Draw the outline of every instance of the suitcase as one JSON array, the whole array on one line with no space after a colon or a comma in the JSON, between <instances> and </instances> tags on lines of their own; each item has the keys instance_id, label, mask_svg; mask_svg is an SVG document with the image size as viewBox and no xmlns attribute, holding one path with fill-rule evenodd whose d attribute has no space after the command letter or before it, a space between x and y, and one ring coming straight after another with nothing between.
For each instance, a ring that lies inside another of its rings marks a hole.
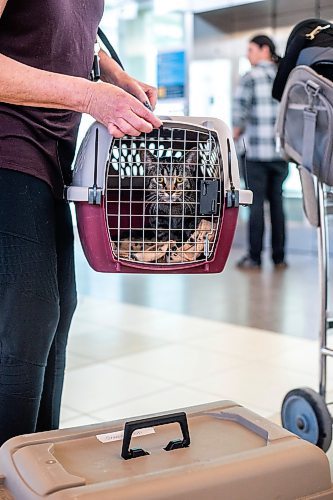
<instances>
[{"instance_id":1,"label":"suitcase","mask_svg":"<svg viewBox=\"0 0 333 500\"><path fill-rule=\"evenodd\" d=\"M157 500L161 499L186 500L220 499L231 500L258 500L333 499L333 494L328 459L320 449L230 400L190 408L169 414L165 413L137 420L131 419L16 437L6 442L0 449L1 499L33 500L45 498L51 500L68 499L97 500L116 499Z\"/></svg>"}]
</instances>

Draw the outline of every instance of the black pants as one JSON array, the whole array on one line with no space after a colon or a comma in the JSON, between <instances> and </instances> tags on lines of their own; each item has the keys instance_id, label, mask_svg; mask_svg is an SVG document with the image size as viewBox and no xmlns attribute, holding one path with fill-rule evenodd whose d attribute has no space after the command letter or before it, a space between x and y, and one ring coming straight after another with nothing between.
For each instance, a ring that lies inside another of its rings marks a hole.
<instances>
[{"instance_id":1,"label":"black pants","mask_svg":"<svg viewBox=\"0 0 333 500\"><path fill-rule=\"evenodd\" d=\"M277 264L284 261L285 255L285 218L283 208L282 189L282 185L288 174L288 165L283 161L260 162L258 161L247 161L248 179L249 187L253 192L253 203L250 209L250 217L248 230L249 248L249 254L252 259L258 263L261 263L261 255L263 247L263 239L265 226L264 221L264 201L268 200L270 208L272 257L273 262Z\"/></svg>"},{"instance_id":2,"label":"black pants","mask_svg":"<svg viewBox=\"0 0 333 500\"><path fill-rule=\"evenodd\" d=\"M0 445L9 438L19 434L58 428L65 363L65 354L68 332L77 301L74 270L73 234L70 210L67 202L55 200L48 185L42 181L22 173L0 168Z\"/></svg>"}]
</instances>

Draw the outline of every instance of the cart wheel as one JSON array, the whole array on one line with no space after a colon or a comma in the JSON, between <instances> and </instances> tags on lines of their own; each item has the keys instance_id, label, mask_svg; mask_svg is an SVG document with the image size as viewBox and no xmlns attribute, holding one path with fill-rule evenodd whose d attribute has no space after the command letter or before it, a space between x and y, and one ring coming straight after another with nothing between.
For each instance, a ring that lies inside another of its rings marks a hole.
<instances>
[{"instance_id":1,"label":"cart wheel","mask_svg":"<svg viewBox=\"0 0 333 500\"><path fill-rule=\"evenodd\" d=\"M288 392L283 401L281 412L282 426L302 438L316 445L326 452L329 448L332 440L332 418L324 400L317 392L310 388L303 388L295 389Z\"/></svg>"}]
</instances>

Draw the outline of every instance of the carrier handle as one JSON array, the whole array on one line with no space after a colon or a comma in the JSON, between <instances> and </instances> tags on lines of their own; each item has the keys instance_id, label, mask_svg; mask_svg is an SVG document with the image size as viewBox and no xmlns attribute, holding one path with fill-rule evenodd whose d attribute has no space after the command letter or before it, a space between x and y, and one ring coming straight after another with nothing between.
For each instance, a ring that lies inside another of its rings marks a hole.
<instances>
[{"instance_id":1,"label":"carrier handle","mask_svg":"<svg viewBox=\"0 0 333 500\"><path fill-rule=\"evenodd\" d=\"M133 432L139 429L174 423L179 423L183 435L183 439L171 440L164 449L166 451L170 451L179 448L189 447L190 443L190 438L187 419L185 412L179 412L177 413L164 415L160 416L141 419L125 423L121 456L126 460L150 454L148 452L140 448L130 449L130 443Z\"/></svg>"}]
</instances>

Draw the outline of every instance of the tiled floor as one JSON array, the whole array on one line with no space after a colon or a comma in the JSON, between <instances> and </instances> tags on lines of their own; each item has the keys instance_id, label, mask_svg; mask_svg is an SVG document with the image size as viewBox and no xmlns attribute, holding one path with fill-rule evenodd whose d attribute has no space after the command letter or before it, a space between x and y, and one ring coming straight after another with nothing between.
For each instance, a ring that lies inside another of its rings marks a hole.
<instances>
[{"instance_id":1,"label":"tiled floor","mask_svg":"<svg viewBox=\"0 0 333 500\"><path fill-rule=\"evenodd\" d=\"M151 308L120 303L89 297L81 297L70 338L66 380L64 390L62 420L62 426L71 426L137 415L222 399L233 399L266 416L274 415L279 411L283 397L292 388L302 386L317 387L317 342L255 329L157 310Z\"/></svg>"}]
</instances>

